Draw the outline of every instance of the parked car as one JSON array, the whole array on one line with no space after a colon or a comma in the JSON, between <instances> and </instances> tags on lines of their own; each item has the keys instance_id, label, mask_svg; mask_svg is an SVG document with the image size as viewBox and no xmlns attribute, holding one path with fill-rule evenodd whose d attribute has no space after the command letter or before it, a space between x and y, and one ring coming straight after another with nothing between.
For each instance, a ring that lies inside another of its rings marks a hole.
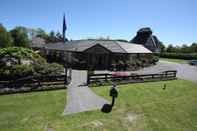
<instances>
[{"instance_id":1,"label":"parked car","mask_svg":"<svg viewBox=\"0 0 197 131\"><path fill-rule=\"evenodd\" d=\"M191 65L197 65L197 60L190 60L189 63Z\"/></svg>"}]
</instances>

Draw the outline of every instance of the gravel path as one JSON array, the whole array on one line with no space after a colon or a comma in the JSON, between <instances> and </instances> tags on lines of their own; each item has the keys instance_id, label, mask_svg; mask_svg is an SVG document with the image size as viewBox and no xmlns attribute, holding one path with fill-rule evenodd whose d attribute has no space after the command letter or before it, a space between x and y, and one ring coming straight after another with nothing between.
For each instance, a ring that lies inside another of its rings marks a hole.
<instances>
[{"instance_id":1,"label":"gravel path","mask_svg":"<svg viewBox=\"0 0 197 131\"><path fill-rule=\"evenodd\" d=\"M92 110L99 109L101 109L104 104L109 103L108 101L101 97L97 95L93 92L89 88L88 86L83 86L85 82L86 84L87 75L87 71L84 71L72 70L72 78L71 82L68 87L67 98L67 103L65 107L65 109L63 113L65 115L75 113ZM108 95L107 93L106 95Z\"/></svg>"}]
</instances>

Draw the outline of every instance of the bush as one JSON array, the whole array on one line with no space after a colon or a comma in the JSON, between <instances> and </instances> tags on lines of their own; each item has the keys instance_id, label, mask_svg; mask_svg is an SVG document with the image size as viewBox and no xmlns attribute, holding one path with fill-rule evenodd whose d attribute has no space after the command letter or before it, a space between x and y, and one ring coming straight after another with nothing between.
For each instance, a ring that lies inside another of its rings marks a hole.
<instances>
[{"instance_id":1,"label":"bush","mask_svg":"<svg viewBox=\"0 0 197 131\"><path fill-rule=\"evenodd\" d=\"M34 74L33 73L34 70L32 65L15 65L10 71L10 75L20 77L26 76L30 76Z\"/></svg>"},{"instance_id":2,"label":"bush","mask_svg":"<svg viewBox=\"0 0 197 131\"><path fill-rule=\"evenodd\" d=\"M159 57L157 56L153 56L153 61L151 62L155 63L159 61Z\"/></svg>"},{"instance_id":3,"label":"bush","mask_svg":"<svg viewBox=\"0 0 197 131\"><path fill-rule=\"evenodd\" d=\"M33 75L33 66L29 65L17 65L19 64L9 67L0 68L0 76L4 78L9 78L7 79L19 77L29 76Z\"/></svg>"},{"instance_id":4,"label":"bush","mask_svg":"<svg viewBox=\"0 0 197 131\"><path fill-rule=\"evenodd\" d=\"M18 60L19 62L22 59L27 59L31 60L35 63L41 64L46 63L46 60L40 56L40 55L36 53L32 50L27 48L17 47L9 47L7 48L1 48L0 51L0 61L3 58L7 57L12 58L14 58Z\"/></svg>"},{"instance_id":5,"label":"bush","mask_svg":"<svg viewBox=\"0 0 197 131\"><path fill-rule=\"evenodd\" d=\"M158 55L161 57L166 58L180 59L183 59L188 60L197 59L197 53L162 53Z\"/></svg>"},{"instance_id":6,"label":"bush","mask_svg":"<svg viewBox=\"0 0 197 131\"><path fill-rule=\"evenodd\" d=\"M56 63L48 64L47 63L45 64L39 65L41 64L34 65L34 74L35 76L39 76L48 75L46 76L61 75L63 73L64 69L65 68L61 65Z\"/></svg>"},{"instance_id":7,"label":"bush","mask_svg":"<svg viewBox=\"0 0 197 131\"><path fill-rule=\"evenodd\" d=\"M59 75L64 71L64 67L61 65L55 63L49 64L47 63L45 59L41 57L41 56L30 49L26 48L18 47L10 47L8 48L4 48L0 49L0 75L2 78L15 77L13 78L20 77L24 77L33 75L38 76L45 75L49 76L54 75ZM27 64L25 63L26 64L22 63L26 60L28 61Z\"/></svg>"}]
</instances>

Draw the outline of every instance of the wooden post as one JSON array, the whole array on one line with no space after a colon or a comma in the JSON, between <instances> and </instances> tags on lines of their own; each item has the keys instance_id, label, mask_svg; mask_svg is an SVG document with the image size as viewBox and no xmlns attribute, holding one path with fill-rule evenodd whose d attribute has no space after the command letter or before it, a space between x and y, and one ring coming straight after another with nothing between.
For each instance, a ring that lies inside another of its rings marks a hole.
<instances>
[{"instance_id":1,"label":"wooden post","mask_svg":"<svg viewBox=\"0 0 197 131\"><path fill-rule=\"evenodd\" d=\"M87 84L90 84L90 77L88 72L87 75Z\"/></svg>"},{"instance_id":2,"label":"wooden post","mask_svg":"<svg viewBox=\"0 0 197 131\"><path fill-rule=\"evenodd\" d=\"M65 69L65 85L68 84L67 77L67 67L65 63L64 67Z\"/></svg>"},{"instance_id":3,"label":"wooden post","mask_svg":"<svg viewBox=\"0 0 197 131\"><path fill-rule=\"evenodd\" d=\"M107 74L105 74L105 81L107 81Z\"/></svg>"}]
</instances>

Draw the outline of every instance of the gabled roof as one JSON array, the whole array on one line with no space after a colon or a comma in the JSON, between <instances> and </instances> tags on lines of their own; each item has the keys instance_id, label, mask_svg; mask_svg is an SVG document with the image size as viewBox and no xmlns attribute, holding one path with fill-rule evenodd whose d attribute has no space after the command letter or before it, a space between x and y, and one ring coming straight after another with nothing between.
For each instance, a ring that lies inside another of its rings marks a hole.
<instances>
[{"instance_id":1,"label":"gabled roof","mask_svg":"<svg viewBox=\"0 0 197 131\"><path fill-rule=\"evenodd\" d=\"M32 40L30 44L28 45L31 47L35 47L39 48L40 47L44 47L42 46L46 43L44 39L39 37L36 37L32 38Z\"/></svg>"},{"instance_id":2,"label":"gabled roof","mask_svg":"<svg viewBox=\"0 0 197 131\"><path fill-rule=\"evenodd\" d=\"M119 45L128 53L152 53L152 52L143 46L143 45L131 43L123 42L119 42L118 40Z\"/></svg>"},{"instance_id":3,"label":"gabled roof","mask_svg":"<svg viewBox=\"0 0 197 131\"><path fill-rule=\"evenodd\" d=\"M142 28L139 30L138 31L136 35L130 42L144 45L145 47L154 52L160 52L160 42L156 36L151 34L153 33L152 30L150 28L146 27L147 28Z\"/></svg>"},{"instance_id":4,"label":"gabled roof","mask_svg":"<svg viewBox=\"0 0 197 131\"><path fill-rule=\"evenodd\" d=\"M105 48L113 53L153 53L142 45L125 42L123 42L112 40L75 40L73 41L69 41L64 43L62 42L56 43L52 43L46 44L42 47L49 50L71 51L69 52L83 52L88 49L98 44Z\"/></svg>"}]
</instances>

